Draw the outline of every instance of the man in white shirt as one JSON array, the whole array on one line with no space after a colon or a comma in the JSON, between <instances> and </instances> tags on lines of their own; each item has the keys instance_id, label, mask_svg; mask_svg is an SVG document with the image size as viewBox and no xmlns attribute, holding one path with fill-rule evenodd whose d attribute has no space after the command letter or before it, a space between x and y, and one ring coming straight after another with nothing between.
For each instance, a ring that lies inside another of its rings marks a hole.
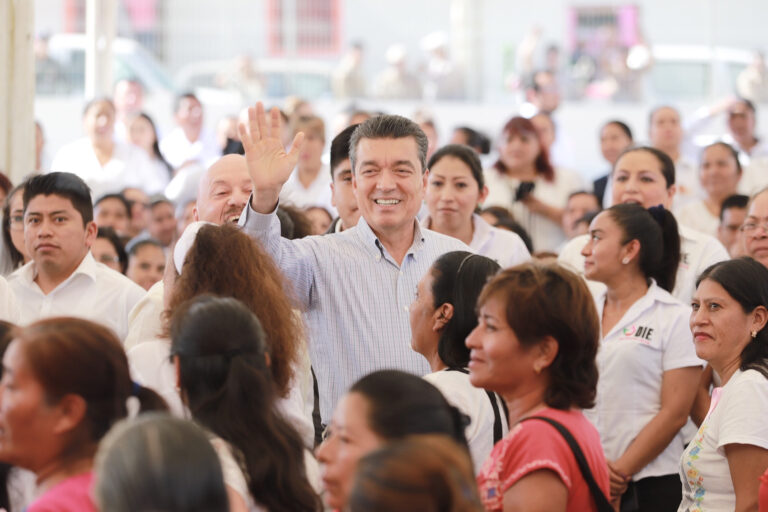
<instances>
[{"instance_id":1,"label":"man in white shirt","mask_svg":"<svg viewBox=\"0 0 768 512\"><path fill-rule=\"evenodd\" d=\"M699 199L701 194L697 165L686 158L681 149L684 135L680 114L676 109L670 106L660 106L651 111L649 118L649 137L652 146L666 153L675 162L675 177L676 193L674 201L675 209L692 200Z\"/></svg>"},{"instance_id":2,"label":"man in white shirt","mask_svg":"<svg viewBox=\"0 0 768 512\"><path fill-rule=\"evenodd\" d=\"M294 133L302 132L306 135L296 168L280 191L280 201L287 204L291 204L299 208L307 208L315 206L323 207L334 217L338 214L332 203L330 186L331 180L328 168L322 162L322 156L325 143L325 127L321 118L314 116L304 116L299 118L293 127Z\"/></svg>"},{"instance_id":3,"label":"man in white shirt","mask_svg":"<svg viewBox=\"0 0 768 512\"><path fill-rule=\"evenodd\" d=\"M332 205L338 209L338 217L333 220L327 233L340 232L356 225L360 217L360 211L358 207L352 184L352 171L349 156L349 143L353 132L359 124L353 124L340 132L332 141L330 153L330 162L332 182L330 186Z\"/></svg>"},{"instance_id":4,"label":"man in white shirt","mask_svg":"<svg viewBox=\"0 0 768 512\"><path fill-rule=\"evenodd\" d=\"M122 340L127 334L129 312L144 294L144 290L121 274L95 261L89 250L98 232L94 221L89 189L79 177L70 173L50 173L34 177L28 181L24 193L24 232L26 249L33 260L14 273L8 280L20 306L19 323L24 324L46 317L59 316L75 316L99 322L114 330Z\"/></svg>"},{"instance_id":5,"label":"man in white shirt","mask_svg":"<svg viewBox=\"0 0 768 512\"><path fill-rule=\"evenodd\" d=\"M197 97L192 92L181 95L177 98L174 111L174 118L178 126L162 139L159 146L161 152L166 160L174 169L178 169L186 164L198 162L201 166L221 156L221 148L217 145L214 134L204 130L203 107Z\"/></svg>"}]
</instances>

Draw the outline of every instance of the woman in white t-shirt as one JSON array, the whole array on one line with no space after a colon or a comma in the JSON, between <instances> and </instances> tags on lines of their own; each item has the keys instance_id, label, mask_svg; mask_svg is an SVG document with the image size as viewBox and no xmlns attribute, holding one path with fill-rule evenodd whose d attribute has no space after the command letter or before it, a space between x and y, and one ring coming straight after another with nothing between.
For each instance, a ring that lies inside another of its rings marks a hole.
<instances>
[{"instance_id":1,"label":"woman in white t-shirt","mask_svg":"<svg viewBox=\"0 0 768 512\"><path fill-rule=\"evenodd\" d=\"M542 144L534 126L531 121L522 117L514 117L504 126L498 162L484 173L489 192L484 204L490 206L501 206L509 208L517 220L531 236L535 252L554 251L567 239L561 227L562 214L568 198L571 193L582 188L581 179L575 173L562 169L555 170L549 160L547 151Z\"/></svg>"},{"instance_id":2,"label":"woman in white t-shirt","mask_svg":"<svg viewBox=\"0 0 768 512\"><path fill-rule=\"evenodd\" d=\"M480 161L474 150L465 145L451 144L440 149L429 160L428 167L430 171L425 197L429 215L422 220L422 226L463 241L476 253L491 258L504 268L518 264L530 259L530 254L523 241L516 233L491 226L479 215L475 212L488 194Z\"/></svg>"},{"instance_id":3,"label":"woman in white t-shirt","mask_svg":"<svg viewBox=\"0 0 768 512\"><path fill-rule=\"evenodd\" d=\"M749 257L714 264L703 272L692 301L693 313L690 318L696 353L709 364L720 377L723 385L713 390L710 408L696 435L685 451L680 462L680 476L683 488L683 498L679 510L736 511L757 510L760 480L768 465L768 331L765 327L768 320L768 269Z\"/></svg>"},{"instance_id":4,"label":"woman in white t-shirt","mask_svg":"<svg viewBox=\"0 0 768 512\"><path fill-rule=\"evenodd\" d=\"M193 418L210 432L212 444L220 459L229 496L231 511L291 510L313 512L319 510L320 500L309 480L311 471L319 475L316 463L305 466L306 460L313 457L305 451L300 435L275 409L276 391L270 371L265 332L258 318L243 304L235 299L201 296L176 309L171 320L171 351L181 395Z\"/></svg>"},{"instance_id":5,"label":"woman in white t-shirt","mask_svg":"<svg viewBox=\"0 0 768 512\"><path fill-rule=\"evenodd\" d=\"M447 401L469 416L471 421L465 432L477 474L493 447L508 431L507 416L504 403L493 393L471 385L468 372L469 352L464 340L478 324L475 306L478 297L487 280L500 270L500 266L489 258L464 251L452 251L439 257L418 284L416 298L410 308L410 321L412 336L411 347L426 358L433 372L423 377L442 392Z\"/></svg>"},{"instance_id":6,"label":"woman in white t-shirt","mask_svg":"<svg viewBox=\"0 0 768 512\"><path fill-rule=\"evenodd\" d=\"M590 238L582 252L585 257L585 277L606 284L606 291L595 298L601 325L602 339L597 359L599 374L596 407L586 414L597 427L609 465L612 501L621 501L621 510L674 510L681 498L676 468L685 443L680 431L685 424L693 403L701 370L687 327L690 308L677 301L669 292L673 287L680 255L680 238L673 215L660 206L647 210L638 204L618 204L599 214L590 225Z\"/></svg>"},{"instance_id":7,"label":"woman in white t-shirt","mask_svg":"<svg viewBox=\"0 0 768 512\"><path fill-rule=\"evenodd\" d=\"M675 215L679 223L711 236L717 236L717 230L720 224L720 217L723 200L736 193L742 172L737 153L729 144L722 142L717 142L708 146L703 150L699 172L699 178L702 190L705 194L704 198L691 201L676 210Z\"/></svg>"}]
</instances>

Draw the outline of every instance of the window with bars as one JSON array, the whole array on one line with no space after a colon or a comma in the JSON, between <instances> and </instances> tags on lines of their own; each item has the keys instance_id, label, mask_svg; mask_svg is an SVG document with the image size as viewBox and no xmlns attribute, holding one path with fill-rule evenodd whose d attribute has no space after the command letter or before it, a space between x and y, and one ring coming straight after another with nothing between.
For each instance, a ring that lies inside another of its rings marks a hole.
<instances>
[{"instance_id":1,"label":"window with bars","mask_svg":"<svg viewBox=\"0 0 768 512\"><path fill-rule=\"evenodd\" d=\"M340 11L340 0L269 0L267 5L268 13L268 45L270 56L293 56L308 57L330 55L336 55L339 51Z\"/></svg>"}]
</instances>

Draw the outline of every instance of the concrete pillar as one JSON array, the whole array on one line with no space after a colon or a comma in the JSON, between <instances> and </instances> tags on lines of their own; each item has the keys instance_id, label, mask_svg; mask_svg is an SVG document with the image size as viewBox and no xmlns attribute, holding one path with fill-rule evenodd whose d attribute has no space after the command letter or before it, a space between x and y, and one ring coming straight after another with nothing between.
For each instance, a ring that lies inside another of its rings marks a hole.
<instances>
[{"instance_id":1,"label":"concrete pillar","mask_svg":"<svg viewBox=\"0 0 768 512\"><path fill-rule=\"evenodd\" d=\"M87 100L102 96L112 96L112 42L116 35L117 5L117 0L87 0L86 7L86 55L85 78L85 96Z\"/></svg>"},{"instance_id":2,"label":"concrete pillar","mask_svg":"<svg viewBox=\"0 0 768 512\"><path fill-rule=\"evenodd\" d=\"M481 100L483 91L483 36L484 32L483 21L483 0L452 0L450 4L451 44L451 56L463 71L466 94L468 100Z\"/></svg>"},{"instance_id":3,"label":"concrete pillar","mask_svg":"<svg viewBox=\"0 0 768 512\"><path fill-rule=\"evenodd\" d=\"M34 11L34 2L27 0L0 0L0 168L14 183L35 170L34 96L35 82L33 45Z\"/></svg>"}]
</instances>

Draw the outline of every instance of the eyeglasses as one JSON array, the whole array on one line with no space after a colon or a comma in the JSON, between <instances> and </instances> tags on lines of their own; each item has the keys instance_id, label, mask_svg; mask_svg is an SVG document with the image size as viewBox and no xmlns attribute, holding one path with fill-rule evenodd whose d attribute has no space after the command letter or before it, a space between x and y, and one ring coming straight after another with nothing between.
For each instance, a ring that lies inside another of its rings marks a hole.
<instances>
[{"instance_id":1,"label":"eyeglasses","mask_svg":"<svg viewBox=\"0 0 768 512\"><path fill-rule=\"evenodd\" d=\"M740 228L742 232L747 233L752 233L761 227L768 234L768 219L765 219L761 221L749 221L744 223Z\"/></svg>"},{"instance_id":2,"label":"eyeglasses","mask_svg":"<svg viewBox=\"0 0 768 512\"><path fill-rule=\"evenodd\" d=\"M23 215L12 215L9 220L9 224L11 229L18 230L23 230L24 219Z\"/></svg>"},{"instance_id":3,"label":"eyeglasses","mask_svg":"<svg viewBox=\"0 0 768 512\"><path fill-rule=\"evenodd\" d=\"M120 261L118 256L113 256L106 254L100 254L102 255L98 255L98 261L105 264L114 263L119 263L119 260Z\"/></svg>"}]
</instances>

